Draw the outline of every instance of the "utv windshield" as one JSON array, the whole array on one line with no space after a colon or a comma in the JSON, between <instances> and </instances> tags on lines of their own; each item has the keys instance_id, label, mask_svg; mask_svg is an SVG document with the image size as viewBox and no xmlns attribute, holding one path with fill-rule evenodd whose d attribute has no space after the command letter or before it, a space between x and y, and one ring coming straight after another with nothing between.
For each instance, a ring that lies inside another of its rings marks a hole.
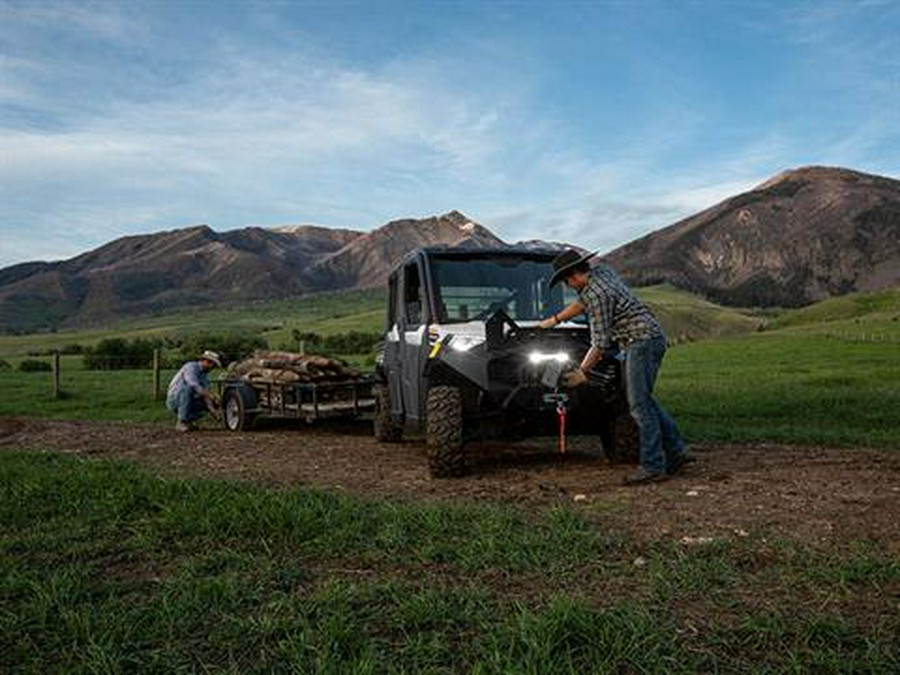
<instances>
[{"instance_id":1,"label":"utv windshield","mask_svg":"<svg viewBox=\"0 0 900 675\"><path fill-rule=\"evenodd\" d=\"M487 319L498 310L502 310L515 321L540 320L562 309L564 305L578 296L561 282L549 290L547 284L553 272L551 261L520 257L498 257L492 258L457 259L436 257L431 260L431 268L436 290L441 322L448 323Z\"/></svg>"}]
</instances>

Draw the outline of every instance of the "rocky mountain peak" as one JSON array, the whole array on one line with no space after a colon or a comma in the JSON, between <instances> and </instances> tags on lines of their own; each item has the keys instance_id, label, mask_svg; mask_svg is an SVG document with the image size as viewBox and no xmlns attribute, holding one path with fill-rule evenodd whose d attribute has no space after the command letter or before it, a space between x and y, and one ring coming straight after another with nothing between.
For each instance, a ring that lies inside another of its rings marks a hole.
<instances>
[{"instance_id":1,"label":"rocky mountain peak","mask_svg":"<svg viewBox=\"0 0 900 675\"><path fill-rule=\"evenodd\" d=\"M438 245L451 246L461 245L478 247L507 245L487 229L456 210L445 214L419 219L405 219L395 220L351 242L339 251L323 260L311 270L310 274L323 281L330 288L374 287L385 283L390 270L408 252L417 247Z\"/></svg>"},{"instance_id":2,"label":"rocky mountain peak","mask_svg":"<svg viewBox=\"0 0 900 675\"><path fill-rule=\"evenodd\" d=\"M846 292L874 290L900 283L900 181L844 169L824 167L803 167L778 174L750 191L728 199L697 214L607 254L604 258L636 285L666 282L728 304L747 306L799 306Z\"/></svg>"}]
</instances>

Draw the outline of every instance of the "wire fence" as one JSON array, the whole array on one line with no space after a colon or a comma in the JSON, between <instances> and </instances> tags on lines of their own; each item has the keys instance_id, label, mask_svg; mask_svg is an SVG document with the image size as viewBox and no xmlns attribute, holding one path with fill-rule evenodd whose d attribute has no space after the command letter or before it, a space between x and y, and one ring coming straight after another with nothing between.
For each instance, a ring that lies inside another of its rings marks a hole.
<instances>
[{"instance_id":1,"label":"wire fence","mask_svg":"<svg viewBox=\"0 0 900 675\"><path fill-rule=\"evenodd\" d=\"M178 368L186 359L178 352L169 352L159 348L153 349L147 361L136 361L132 356L109 354L102 355L102 361L90 363L86 354L66 354L61 350L34 352L28 355L16 354L0 356L0 371L17 371L25 373L34 373L38 378L42 375L48 377L51 385L50 390L53 398L60 398L63 393L62 388L63 374L83 373L89 371L131 371L146 376L148 397L153 400L161 400L166 384L163 375ZM67 388L75 386L75 379L67 378L66 384Z\"/></svg>"},{"instance_id":2,"label":"wire fence","mask_svg":"<svg viewBox=\"0 0 900 675\"><path fill-rule=\"evenodd\" d=\"M825 331L818 334L826 338L851 343L893 344L900 344L900 335L881 332L832 331Z\"/></svg>"},{"instance_id":3,"label":"wire fence","mask_svg":"<svg viewBox=\"0 0 900 675\"><path fill-rule=\"evenodd\" d=\"M146 378L146 390L150 399L158 401L163 399L171 377L186 362L197 358L200 351L181 348L155 347L144 352L138 353L105 352L94 349L60 349L44 348L15 353L0 354L0 386L3 386L2 374L6 372L31 373L36 378L27 382L46 381L52 398L61 398L75 393L89 382L86 373L108 373L110 382L117 382L112 373L133 373L127 377L128 386L142 378ZM224 376L230 362L242 360L256 351L245 349L239 352L218 351L225 367L213 379ZM364 368L374 364L374 353L362 354L351 352L342 356L357 361L357 365ZM313 353L325 355L325 350L308 348L302 340L296 353ZM331 352L331 356L339 359L342 355ZM96 376L89 381L96 382Z\"/></svg>"}]
</instances>

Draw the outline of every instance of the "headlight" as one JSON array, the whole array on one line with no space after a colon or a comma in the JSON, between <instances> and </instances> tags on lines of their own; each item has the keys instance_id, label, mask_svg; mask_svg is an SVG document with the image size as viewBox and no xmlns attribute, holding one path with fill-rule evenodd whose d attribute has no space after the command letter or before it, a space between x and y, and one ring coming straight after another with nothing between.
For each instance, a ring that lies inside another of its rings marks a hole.
<instances>
[{"instance_id":1,"label":"headlight","mask_svg":"<svg viewBox=\"0 0 900 675\"><path fill-rule=\"evenodd\" d=\"M456 351L465 352L484 342L485 338L477 336L465 335L453 335L449 342L449 346Z\"/></svg>"},{"instance_id":2,"label":"headlight","mask_svg":"<svg viewBox=\"0 0 900 675\"><path fill-rule=\"evenodd\" d=\"M569 354L565 352L549 352L533 351L528 356L529 362L536 365L551 361L556 361L557 363L564 364L570 360Z\"/></svg>"}]
</instances>

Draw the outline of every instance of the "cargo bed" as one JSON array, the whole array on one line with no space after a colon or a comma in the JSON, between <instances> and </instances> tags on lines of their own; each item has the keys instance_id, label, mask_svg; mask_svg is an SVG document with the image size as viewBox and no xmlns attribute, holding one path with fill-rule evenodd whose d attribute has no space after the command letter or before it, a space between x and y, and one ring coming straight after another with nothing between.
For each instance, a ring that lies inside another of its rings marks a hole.
<instances>
[{"instance_id":1,"label":"cargo bed","mask_svg":"<svg viewBox=\"0 0 900 675\"><path fill-rule=\"evenodd\" d=\"M232 431L240 431L248 429L259 415L275 419L301 419L310 422L324 418L341 417L360 417L371 413L375 407L372 388L376 381L374 375L365 375L356 379L337 382L296 382L280 384L269 382L256 382L243 378L230 378L218 382L225 427Z\"/></svg>"}]
</instances>

